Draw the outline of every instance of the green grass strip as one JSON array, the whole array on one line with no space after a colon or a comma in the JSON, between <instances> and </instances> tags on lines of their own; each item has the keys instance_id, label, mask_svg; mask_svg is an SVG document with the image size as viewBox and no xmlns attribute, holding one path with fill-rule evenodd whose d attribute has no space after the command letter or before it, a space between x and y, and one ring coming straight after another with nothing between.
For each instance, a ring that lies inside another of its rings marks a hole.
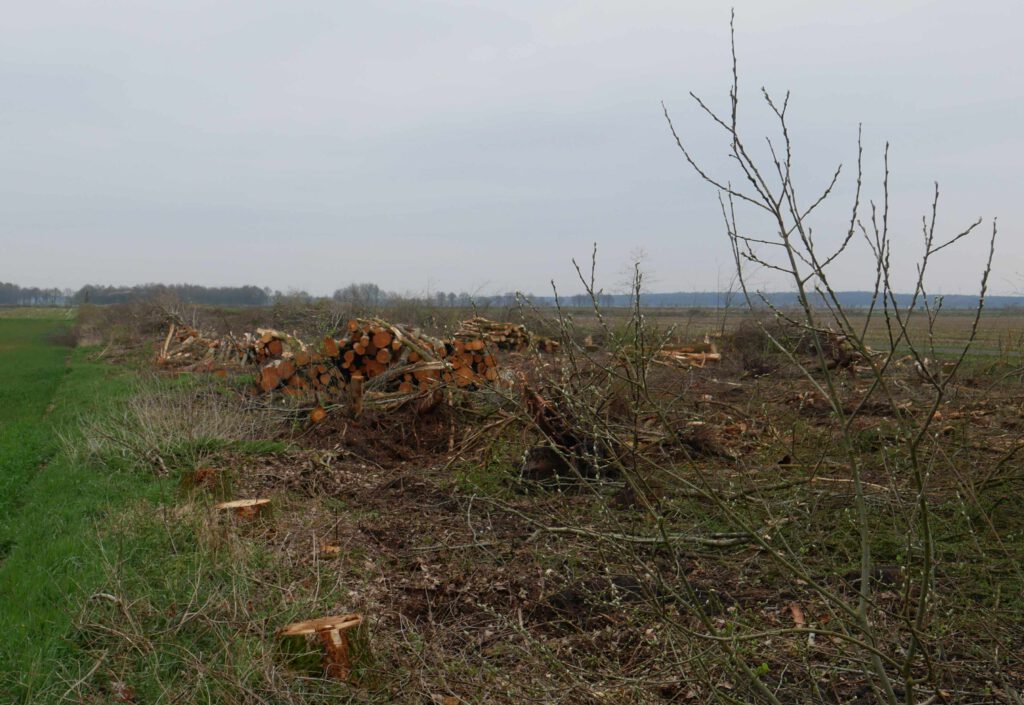
<instances>
[{"instance_id":1,"label":"green grass strip","mask_svg":"<svg viewBox=\"0 0 1024 705\"><path fill-rule=\"evenodd\" d=\"M81 416L100 413L129 391L131 374L89 359L89 350L71 350L50 341L63 325L55 320L0 319L0 367L5 377L0 389L0 701L32 702L36 693L51 679L57 663L69 664L77 655L66 639L78 604L103 578L98 529L111 510L121 508L140 498L154 497L164 490L151 476L73 464L62 452L58 433L74 433Z\"/></svg>"}]
</instances>

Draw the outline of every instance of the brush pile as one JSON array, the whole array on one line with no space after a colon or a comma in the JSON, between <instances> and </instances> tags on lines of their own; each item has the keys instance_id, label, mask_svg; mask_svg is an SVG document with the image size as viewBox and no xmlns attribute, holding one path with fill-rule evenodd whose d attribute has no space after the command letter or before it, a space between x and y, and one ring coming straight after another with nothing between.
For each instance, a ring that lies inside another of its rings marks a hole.
<instances>
[{"instance_id":1,"label":"brush pile","mask_svg":"<svg viewBox=\"0 0 1024 705\"><path fill-rule=\"evenodd\" d=\"M699 350L693 347L685 346L664 346L655 352L652 359L655 363L680 367L704 367L707 362L716 362L721 360L721 354L714 350Z\"/></svg>"},{"instance_id":2,"label":"brush pile","mask_svg":"<svg viewBox=\"0 0 1024 705\"><path fill-rule=\"evenodd\" d=\"M264 364L268 361L294 355L306 350L306 346L295 337L270 329L259 329L254 333L244 333L239 339L230 334L222 337L206 334L193 327L171 323L157 358L158 365L185 371L209 371L215 368L231 365Z\"/></svg>"},{"instance_id":3,"label":"brush pile","mask_svg":"<svg viewBox=\"0 0 1024 705\"><path fill-rule=\"evenodd\" d=\"M238 361L240 354L239 350L230 340L207 337L195 328L171 324L157 358L158 365L186 371L209 370L216 366Z\"/></svg>"},{"instance_id":4,"label":"brush pile","mask_svg":"<svg viewBox=\"0 0 1024 705\"><path fill-rule=\"evenodd\" d=\"M704 343L700 345L683 346L666 344L655 350L644 351L653 363L680 368L703 367L709 362L717 362L721 360L721 356L715 344L706 338ZM626 348L619 354L623 358L636 359L640 353L636 348Z\"/></svg>"}]
</instances>

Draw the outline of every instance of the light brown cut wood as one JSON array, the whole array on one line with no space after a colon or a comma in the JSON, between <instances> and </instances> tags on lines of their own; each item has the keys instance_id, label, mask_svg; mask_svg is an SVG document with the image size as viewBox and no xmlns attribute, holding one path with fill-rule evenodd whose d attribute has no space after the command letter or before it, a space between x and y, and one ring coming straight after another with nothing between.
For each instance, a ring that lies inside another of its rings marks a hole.
<instances>
[{"instance_id":1,"label":"light brown cut wood","mask_svg":"<svg viewBox=\"0 0 1024 705\"><path fill-rule=\"evenodd\" d=\"M266 507L270 504L270 499L259 498L257 499L243 499L224 502L217 504L214 508L221 511L230 510L237 516L241 518L255 518Z\"/></svg>"},{"instance_id":2,"label":"light brown cut wood","mask_svg":"<svg viewBox=\"0 0 1024 705\"><path fill-rule=\"evenodd\" d=\"M455 380L457 385L461 387L471 385L475 380L475 374L471 368L467 367L461 367L454 372Z\"/></svg>"},{"instance_id":3,"label":"light brown cut wood","mask_svg":"<svg viewBox=\"0 0 1024 705\"><path fill-rule=\"evenodd\" d=\"M262 369L259 382L260 389L265 392L269 392L276 388L280 382L280 379L275 366L269 366Z\"/></svg>"}]
</instances>

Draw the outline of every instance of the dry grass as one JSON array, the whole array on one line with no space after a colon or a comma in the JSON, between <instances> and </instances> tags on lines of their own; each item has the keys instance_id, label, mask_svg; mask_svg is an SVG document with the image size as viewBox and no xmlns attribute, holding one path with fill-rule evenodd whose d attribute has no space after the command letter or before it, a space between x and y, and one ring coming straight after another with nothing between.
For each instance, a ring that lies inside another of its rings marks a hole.
<instances>
[{"instance_id":1,"label":"dry grass","mask_svg":"<svg viewBox=\"0 0 1024 705\"><path fill-rule=\"evenodd\" d=\"M195 468L219 450L240 442L266 440L276 434L277 418L266 407L242 402L240 396L226 387L209 385L189 380L170 380L153 378L141 382L125 404L115 411L95 417L84 417L74 433L63 437L65 451L72 457L87 461L148 468L160 474L167 474L176 469Z\"/></svg>"}]
</instances>

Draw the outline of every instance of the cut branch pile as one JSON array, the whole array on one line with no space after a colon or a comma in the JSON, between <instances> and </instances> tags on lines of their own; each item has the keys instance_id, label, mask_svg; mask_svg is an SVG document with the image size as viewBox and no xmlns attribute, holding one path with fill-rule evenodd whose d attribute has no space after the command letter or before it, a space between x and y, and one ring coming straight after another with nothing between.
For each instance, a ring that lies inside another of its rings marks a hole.
<instances>
[{"instance_id":1,"label":"cut branch pile","mask_svg":"<svg viewBox=\"0 0 1024 705\"><path fill-rule=\"evenodd\" d=\"M702 345L696 346L687 346L665 345L649 354L652 362L663 365L687 368L688 367L703 367L709 362L717 362L721 360L721 355L714 343L707 342ZM635 359L639 353L635 348L627 348L621 353L622 357Z\"/></svg>"},{"instance_id":2,"label":"cut branch pile","mask_svg":"<svg viewBox=\"0 0 1024 705\"><path fill-rule=\"evenodd\" d=\"M721 354L716 351L699 351L692 347L685 347L665 346L654 353L653 361L657 363L681 367L702 367L709 362L716 362L721 360Z\"/></svg>"},{"instance_id":3,"label":"cut branch pile","mask_svg":"<svg viewBox=\"0 0 1024 705\"><path fill-rule=\"evenodd\" d=\"M157 365L186 370L212 369L215 365L237 361L238 351L228 340L205 337L201 332L193 328L171 323L157 359Z\"/></svg>"},{"instance_id":4,"label":"cut branch pile","mask_svg":"<svg viewBox=\"0 0 1024 705\"><path fill-rule=\"evenodd\" d=\"M219 365L234 364L262 364L269 360L280 359L306 350L306 346L295 337L270 329L259 329L254 333L244 333L239 339L230 334L220 337L205 334L195 328L171 323L157 359L157 364L185 371L210 370Z\"/></svg>"}]
</instances>

